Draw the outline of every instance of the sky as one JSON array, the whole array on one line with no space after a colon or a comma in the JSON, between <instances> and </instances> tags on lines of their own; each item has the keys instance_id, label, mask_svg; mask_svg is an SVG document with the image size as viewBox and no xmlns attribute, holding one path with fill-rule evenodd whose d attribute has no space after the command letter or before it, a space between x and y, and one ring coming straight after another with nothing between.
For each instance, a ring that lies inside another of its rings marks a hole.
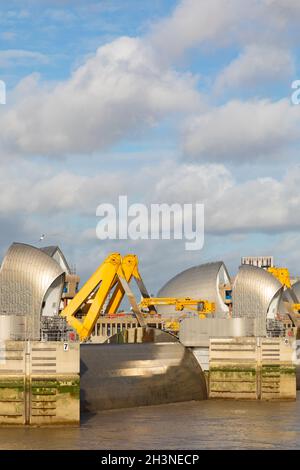
<instances>
[{"instance_id":1,"label":"sky","mask_svg":"<svg viewBox=\"0 0 300 470\"><path fill-rule=\"evenodd\" d=\"M58 244L85 280L110 252L135 253L139 256L141 272L150 291L154 293L171 277L189 266L211 261L223 260L233 275L238 268L241 256L274 255L276 264L289 267L294 274L300 274L300 107L291 102L292 82L300 78L299 49L300 0L107 0L0 0L0 80L6 81L7 105L0 105L0 252L2 256L13 240L40 246L39 237L45 233L44 245ZM102 203L117 204L118 195L127 195L130 203L194 203L203 203L205 207L205 244L200 251L186 251L184 240L99 240L96 235L97 206Z\"/></svg>"}]
</instances>

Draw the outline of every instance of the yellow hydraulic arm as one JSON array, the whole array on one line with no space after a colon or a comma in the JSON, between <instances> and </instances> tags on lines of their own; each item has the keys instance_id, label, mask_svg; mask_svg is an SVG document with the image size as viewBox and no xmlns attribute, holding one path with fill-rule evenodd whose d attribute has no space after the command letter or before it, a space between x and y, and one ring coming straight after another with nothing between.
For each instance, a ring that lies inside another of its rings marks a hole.
<instances>
[{"instance_id":1,"label":"yellow hydraulic arm","mask_svg":"<svg viewBox=\"0 0 300 470\"><path fill-rule=\"evenodd\" d=\"M206 314L214 312L215 308L214 303L206 301L188 298L150 298L142 279L138 269L138 259L136 255L126 255L123 259L119 253L113 253L108 256L61 313L71 327L75 329L81 340L83 341L89 338L100 315L113 314L117 312L124 295L128 297L133 312L136 316L140 326L146 326L146 322L140 308L148 308L150 313L157 313L154 305L175 305L176 310L181 311L187 306L199 313L200 318L205 318ZM135 297L129 286L129 282L134 278L140 291L142 298L140 305L137 304ZM84 314L82 321L78 316L80 309Z\"/></svg>"},{"instance_id":2,"label":"yellow hydraulic arm","mask_svg":"<svg viewBox=\"0 0 300 470\"><path fill-rule=\"evenodd\" d=\"M177 298L159 297L157 298L151 297L149 298L143 298L139 305L141 309L142 308L148 308L154 305L174 305L176 311L181 311L188 307L192 310L199 312L201 318L205 318L206 314L212 314L215 310L215 303L204 300L194 299L188 297L184 298Z\"/></svg>"},{"instance_id":3,"label":"yellow hydraulic arm","mask_svg":"<svg viewBox=\"0 0 300 470\"><path fill-rule=\"evenodd\" d=\"M113 253L106 258L106 259L99 267L60 314L65 317L69 325L73 327L77 332L81 340L83 340L89 337L93 329L115 280L117 272L121 265L121 256L117 253ZM92 301L83 321L80 321L75 315L83 305L92 295L93 297Z\"/></svg>"},{"instance_id":4,"label":"yellow hydraulic arm","mask_svg":"<svg viewBox=\"0 0 300 470\"><path fill-rule=\"evenodd\" d=\"M144 284L138 269L138 259L136 255L125 255L122 260L121 268L118 273L118 280L116 281L117 285L113 294L110 300L106 309L106 314L112 314L116 313L125 294L129 297L132 306L132 301L135 302L135 298L132 299L132 292L128 289L128 285L133 277L136 282L143 297L148 298L149 296L148 292ZM125 277L125 285L121 282Z\"/></svg>"},{"instance_id":5,"label":"yellow hydraulic arm","mask_svg":"<svg viewBox=\"0 0 300 470\"><path fill-rule=\"evenodd\" d=\"M125 294L126 294L129 300L140 325L145 327L145 322L137 304L134 296L128 284L131 280L134 277L143 296L150 297L138 271L138 260L136 255L127 255L123 259L119 253L114 253L108 256L61 313L66 319L69 325L75 329L81 340L85 340L89 338L101 313L105 307L105 314L111 314L116 313ZM84 305L85 307L85 315L82 321L75 316ZM108 300L107 306L104 306Z\"/></svg>"}]
</instances>

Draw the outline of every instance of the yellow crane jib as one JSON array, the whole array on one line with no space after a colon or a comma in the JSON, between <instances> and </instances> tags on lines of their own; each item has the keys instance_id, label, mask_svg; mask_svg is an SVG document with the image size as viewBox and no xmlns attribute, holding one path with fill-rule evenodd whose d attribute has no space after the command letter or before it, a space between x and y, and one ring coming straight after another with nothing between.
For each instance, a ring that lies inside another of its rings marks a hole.
<instances>
[{"instance_id":1,"label":"yellow crane jib","mask_svg":"<svg viewBox=\"0 0 300 470\"><path fill-rule=\"evenodd\" d=\"M184 310L185 308L189 308L196 311L200 313L200 318L204 317L208 314L212 314L215 310L215 306L214 302L210 302L206 300L193 299L188 297L184 298L153 297L149 298L143 298L139 305L140 308L150 308L156 305L175 305L175 310L180 311Z\"/></svg>"}]
</instances>

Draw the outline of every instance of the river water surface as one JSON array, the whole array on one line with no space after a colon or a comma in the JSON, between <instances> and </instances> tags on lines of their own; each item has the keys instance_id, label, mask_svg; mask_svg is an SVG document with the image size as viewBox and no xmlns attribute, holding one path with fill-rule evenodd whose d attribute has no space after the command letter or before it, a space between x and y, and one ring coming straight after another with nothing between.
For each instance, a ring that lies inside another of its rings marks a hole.
<instances>
[{"instance_id":1,"label":"river water surface","mask_svg":"<svg viewBox=\"0 0 300 470\"><path fill-rule=\"evenodd\" d=\"M270 402L207 401L179 403L167 405L108 411L88 416L82 416L81 427L72 427L24 428L8 427L0 428L0 449L7 449L169 449L300 449L300 393L297 400L293 402L274 403Z\"/></svg>"}]
</instances>

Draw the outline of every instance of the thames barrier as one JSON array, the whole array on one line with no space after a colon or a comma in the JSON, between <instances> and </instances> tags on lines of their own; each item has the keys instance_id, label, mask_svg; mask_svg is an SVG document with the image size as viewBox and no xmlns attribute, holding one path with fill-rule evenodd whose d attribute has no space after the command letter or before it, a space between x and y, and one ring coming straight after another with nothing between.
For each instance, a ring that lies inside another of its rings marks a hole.
<instances>
[{"instance_id":1,"label":"thames barrier","mask_svg":"<svg viewBox=\"0 0 300 470\"><path fill-rule=\"evenodd\" d=\"M300 280L292 276L286 268L275 266L273 257L243 258L237 274L232 278L223 262L219 261L195 266L177 274L160 289L156 297L150 296L143 280L137 256L112 253L104 260L99 260L99 267L80 288L80 277L70 267L58 245L41 248L14 242L9 248L2 262L0 272L0 322L1 344L0 379L0 424L30 425L79 424L81 415L106 410L204 400L243 400L284 401L295 400L299 357ZM132 290L132 281L137 283L141 296L138 301ZM124 311L121 303L126 298L131 307Z\"/></svg>"}]
</instances>

